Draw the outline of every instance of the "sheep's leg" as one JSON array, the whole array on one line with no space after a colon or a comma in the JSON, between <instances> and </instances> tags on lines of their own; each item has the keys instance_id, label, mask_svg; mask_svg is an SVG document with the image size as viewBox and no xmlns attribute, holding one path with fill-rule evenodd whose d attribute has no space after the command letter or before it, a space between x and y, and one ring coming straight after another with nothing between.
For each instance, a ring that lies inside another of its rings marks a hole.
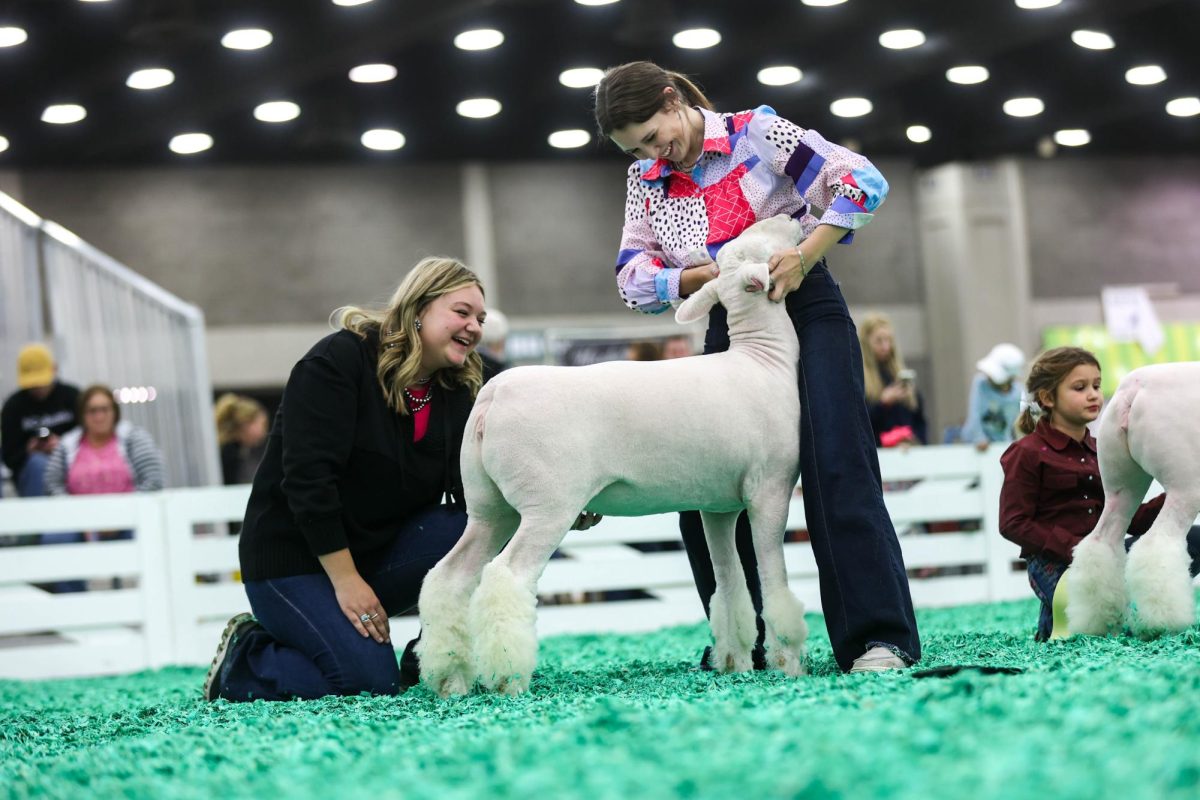
<instances>
[{"instance_id":1,"label":"sheep's leg","mask_svg":"<svg viewBox=\"0 0 1200 800\"><path fill-rule=\"evenodd\" d=\"M1151 478L1133 459L1129 452L1124 417L1117 406L1121 399L1119 392L1102 420L1099 435L1099 463L1103 486L1096 488L1105 492L1105 506L1093 531L1075 547L1070 573L1067 612L1068 628L1071 634L1106 635L1119 630L1124 620L1128 603L1124 574L1126 555L1124 537L1134 514L1150 485Z\"/></svg>"},{"instance_id":2,"label":"sheep's leg","mask_svg":"<svg viewBox=\"0 0 1200 800\"><path fill-rule=\"evenodd\" d=\"M738 512L719 514L701 511L703 526L713 565L716 587L710 603L710 624L715 639L711 664L714 670L722 673L747 671L753 669L752 652L757 636L756 615L736 547L735 530Z\"/></svg>"},{"instance_id":3,"label":"sheep's leg","mask_svg":"<svg viewBox=\"0 0 1200 800\"><path fill-rule=\"evenodd\" d=\"M508 694L517 694L528 690L537 659L536 608L536 585L546 564L579 513L575 505L569 514L523 513L516 533L502 553L484 568L479 586L471 597L468 615L468 625L474 645L474 673L483 689Z\"/></svg>"},{"instance_id":4,"label":"sheep's leg","mask_svg":"<svg viewBox=\"0 0 1200 800\"><path fill-rule=\"evenodd\" d=\"M805 674L807 627L804 617L804 605L788 586L784 556L782 547L791 492L790 488L783 493L772 493L768 498L752 501L749 510L763 603L763 617L766 628L766 662L769 668L778 669L791 676Z\"/></svg>"},{"instance_id":5,"label":"sheep's leg","mask_svg":"<svg viewBox=\"0 0 1200 800\"><path fill-rule=\"evenodd\" d=\"M514 511L497 511L494 519L486 520L477 516L470 517L463 536L450 552L438 562L423 580L418 604L421 627L421 636L416 649L420 662L421 680L442 697L466 694L472 687L474 672L471 656L472 649L468 623L468 604L486 564L492 559L515 530L518 519Z\"/></svg>"},{"instance_id":6,"label":"sheep's leg","mask_svg":"<svg viewBox=\"0 0 1200 800\"><path fill-rule=\"evenodd\" d=\"M1147 638L1168 632L1177 632L1193 626L1195 619L1195 601L1192 583L1188 568L1190 560L1187 550L1186 535L1200 508L1200 486L1190 491L1168 492L1163 508L1149 531L1134 545L1129 554L1125 575L1133 605L1131 626L1136 633Z\"/></svg>"}]
</instances>

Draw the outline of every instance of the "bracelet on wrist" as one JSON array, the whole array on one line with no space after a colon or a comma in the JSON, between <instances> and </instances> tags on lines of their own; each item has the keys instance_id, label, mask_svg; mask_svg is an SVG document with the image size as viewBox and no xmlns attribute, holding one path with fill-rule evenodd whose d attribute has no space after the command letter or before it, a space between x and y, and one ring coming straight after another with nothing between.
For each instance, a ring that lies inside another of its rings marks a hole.
<instances>
[{"instance_id":1,"label":"bracelet on wrist","mask_svg":"<svg viewBox=\"0 0 1200 800\"><path fill-rule=\"evenodd\" d=\"M799 256L801 272L802 277L806 276L807 272L806 258L800 246L798 244L795 248L795 253Z\"/></svg>"}]
</instances>

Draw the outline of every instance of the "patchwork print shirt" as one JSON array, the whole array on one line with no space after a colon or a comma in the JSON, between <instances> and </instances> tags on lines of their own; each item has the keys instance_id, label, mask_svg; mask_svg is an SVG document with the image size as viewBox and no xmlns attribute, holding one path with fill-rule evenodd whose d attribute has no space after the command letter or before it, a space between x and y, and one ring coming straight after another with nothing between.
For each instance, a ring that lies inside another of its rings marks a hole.
<instances>
[{"instance_id":1,"label":"patchwork print shirt","mask_svg":"<svg viewBox=\"0 0 1200 800\"><path fill-rule=\"evenodd\" d=\"M850 243L854 231L868 223L887 195L888 183L867 158L828 141L814 130L804 129L779 116L767 105L753 110L723 115L700 109L705 125L702 155L691 173L677 172L667 159L637 161L629 168L624 228L616 268L616 279L622 300L632 309L648 313L661 313L679 301L679 280L682 269L714 260L720 247L758 220L785 213L800 220L806 237L821 223L850 229L840 242ZM814 206L825 210L819 220L813 213Z\"/></svg>"}]
</instances>

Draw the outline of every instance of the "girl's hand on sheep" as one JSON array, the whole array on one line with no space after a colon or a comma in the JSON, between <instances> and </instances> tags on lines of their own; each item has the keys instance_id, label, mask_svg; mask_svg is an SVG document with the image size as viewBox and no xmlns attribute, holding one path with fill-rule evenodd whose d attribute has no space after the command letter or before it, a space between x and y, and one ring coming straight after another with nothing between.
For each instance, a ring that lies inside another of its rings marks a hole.
<instances>
[{"instance_id":1,"label":"girl's hand on sheep","mask_svg":"<svg viewBox=\"0 0 1200 800\"><path fill-rule=\"evenodd\" d=\"M696 266L685 268L680 274L680 295L685 298L698 291L703 285L717 277L720 272L716 262L710 262Z\"/></svg>"},{"instance_id":2,"label":"girl's hand on sheep","mask_svg":"<svg viewBox=\"0 0 1200 800\"><path fill-rule=\"evenodd\" d=\"M346 617L362 636L374 638L378 643L390 643L390 626L387 614L378 600L374 591L366 581L357 575L334 585L335 594L340 607Z\"/></svg>"},{"instance_id":3,"label":"girl's hand on sheep","mask_svg":"<svg viewBox=\"0 0 1200 800\"><path fill-rule=\"evenodd\" d=\"M770 269L771 285L769 299L776 302L781 301L788 294L798 288L806 275L807 260L799 251L799 247L794 247L777 252L770 257L768 264Z\"/></svg>"},{"instance_id":4,"label":"girl's hand on sheep","mask_svg":"<svg viewBox=\"0 0 1200 800\"><path fill-rule=\"evenodd\" d=\"M571 530L586 531L598 523L602 519L602 515L597 514L584 510L578 517L575 522L571 527Z\"/></svg>"}]
</instances>

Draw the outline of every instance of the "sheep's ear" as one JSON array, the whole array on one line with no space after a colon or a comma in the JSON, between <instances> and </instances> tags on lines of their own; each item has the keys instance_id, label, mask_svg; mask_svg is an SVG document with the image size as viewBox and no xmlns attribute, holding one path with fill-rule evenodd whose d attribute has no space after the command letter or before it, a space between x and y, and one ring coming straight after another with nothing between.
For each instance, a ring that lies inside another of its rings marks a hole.
<instances>
[{"instance_id":1,"label":"sheep's ear","mask_svg":"<svg viewBox=\"0 0 1200 800\"><path fill-rule=\"evenodd\" d=\"M696 321L705 316L718 301L718 296L716 286L716 280L710 280L683 302L676 310L675 318L678 323L684 324Z\"/></svg>"}]
</instances>

